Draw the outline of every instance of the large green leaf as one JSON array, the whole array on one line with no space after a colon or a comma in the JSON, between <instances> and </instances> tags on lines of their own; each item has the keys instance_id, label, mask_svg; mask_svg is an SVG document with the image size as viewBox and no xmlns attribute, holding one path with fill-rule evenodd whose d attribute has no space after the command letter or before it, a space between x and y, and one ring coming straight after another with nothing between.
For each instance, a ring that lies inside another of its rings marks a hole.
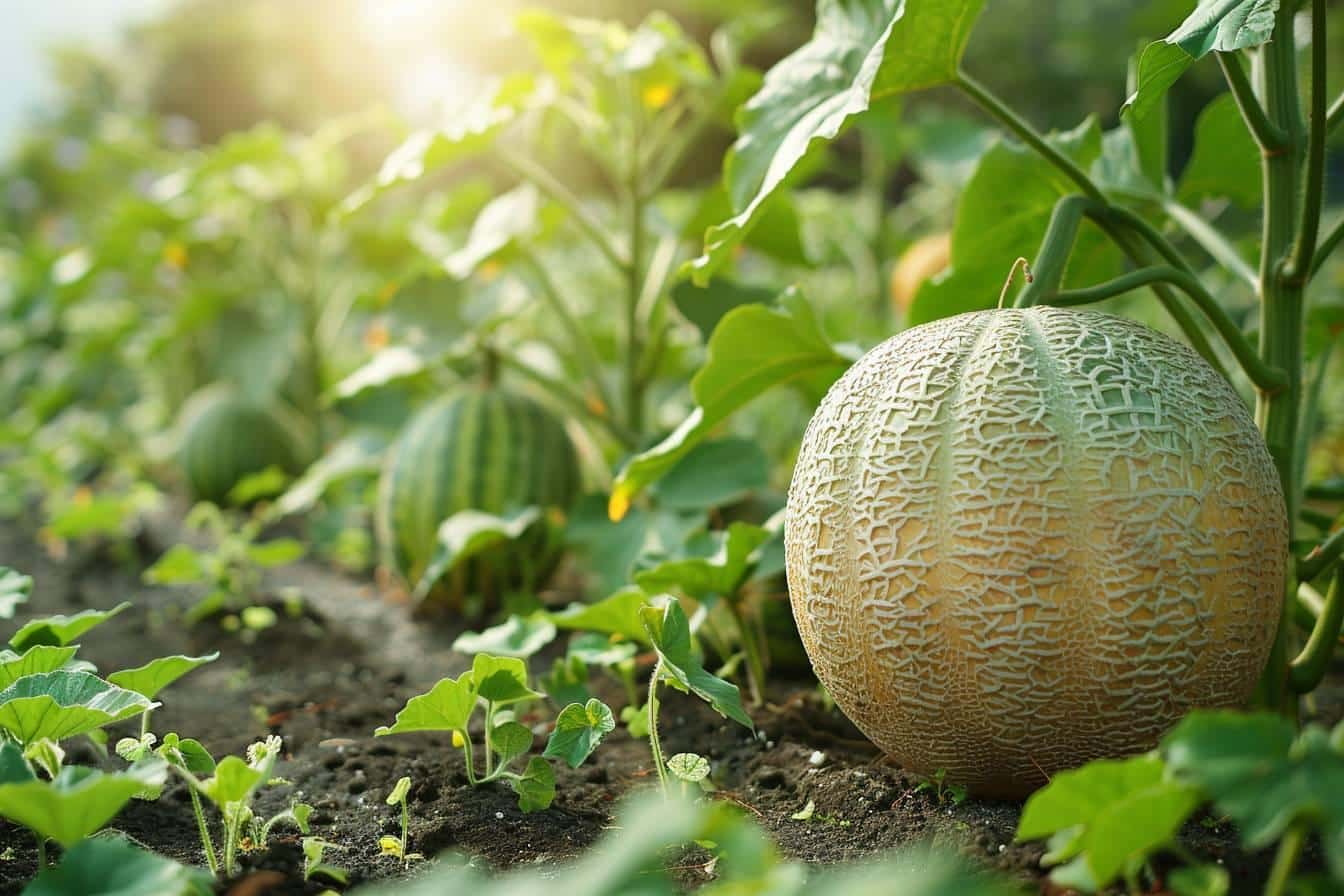
<instances>
[{"instance_id":1,"label":"large green leaf","mask_svg":"<svg viewBox=\"0 0 1344 896\"><path fill-rule=\"evenodd\" d=\"M1024 808L1016 837L1023 840L1062 835L1053 842L1048 862L1064 866L1052 875L1058 883L1086 880L1098 888L1140 865L1148 855L1172 841L1182 825L1202 800L1197 788L1167 779L1162 761L1149 755L1124 760L1104 760L1055 775L1048 785L1029 798Z\"/></svg>"},{"instance_id":2,"label":"large green leaf","mask_svg":"<svg viewBox=\"0 0 1344 896\"><path fill-rule=\"evenodd\" d=\"M768 305L779 295L777 290L762 286L741 283L723 278L717 278L706 286L698 286L690 280L681 280L673 286L670 295L679 312L699 330L703 339L708 341L722 317L735 308L745 305Z\"/></svg>"},{"instance_id":3,"label":"large green leaf","mask_svg":"<svg viewBox=\"0 0 1344 896\"><path fill-rule=\"evenodd\" d=\"M5 566L0 566L0 618L11 619L18 605L27 601L33 582L31 578Z\"/></svg>"},{"instance_id":4,"label":"large green leaf","mask_svg":"<svg viewBox=\"0 0 1344 896\"><path fill-rule=\"evenodd\" d=\"M736 215L706 233L705 254L691 265L697 282L706 283L741 241L764 203L783 183L816 142L834 140L848 121L881 99L954 81L972 28L985 0L818 0L816 29L810 41L770 69L759 92L738 112L739 137L725 160L725 178Z\"/></svg>"},{"instance_id":5,"label":"large green leaf","mask_svg":"<svg viewBox=\"0 0 1344 896\"><path fill-rule=\"evenodd\" d=\"M575 603L564 609L550 614L551 621L559 628L619 635L638 643L649 644L648 636L640 616L640 611L648 602L648 597L640 588L626 587L593 604Z\"/></svg>"},{"instance_id":6,"label":"large green leaf","mask_svg":"<svg viewBox=\"0 0 1344 896\"><path fill-rule=\"evenodd\" d=\"M483 263L505 257L514 245L535 239L544 229L543 203L537 189L529 184L524 184L495 198L481 210L472 226L465 245L450 252L442 252L437 240L430 242L421 241L421 248L434 256L450 276L459 279L468 279Z\"/></svg>"},{"instance_id":7,"label":"large green leaf","mask_svg":"<svg viewBox=\"0 0 1344 896\"><path fill-rule=\"evenodd\" d=\"M727 438L700 443L687 454L658 481L655 487L658 506L702 513L707 510L729 504L768 486L768 460L758 441L744 438Z\"/></svg>"},{"instance_id":8,"label":"large green leaf","mask_svg":"<svg viewBox=\"0 0 1344 896\"><path fill-rule=\"evenodd\" d=\"M1206 198L1227 198L1247 209L1260 208L1262 192L1260 152L1244 123L1231 94L1223 94L1213 100L1201 111L1196 124L1194 148L1190 159L1180 176L1178 195L1182 202L1193 205Z\"/></svg>"},{"instance_id":9,"label":"large green leaf","mask_svg":"<svg viewBox=\"0 0 1344 896\"><path fill-rule=\"evenodd\" d=\"M20 678L0 693L0 726L25 745L44 738L56 741L95 730L113 722L138 715L159 705L138 693L115 686L85 671L53 671Z\"/></svg>"},{"instance_id":10,"label":"large green leaf","mask_svg":"<svg viewBox=\"0 0 1344 896\"><path fill-rule=\"evenodd\" d=\"M708 672L694 653L688 620L678 600L670 600L663 607L647 606L641 610L641 617L649 638L658 654L663 672L671 681L701 697L717 712L749 728L754 728L752 720L743 707L738 687Z\"/></svg>"},{"instance_id":11,"label":"large green leaf","mask_svg":"<svg viewBox=\"0 0 1344 896\"><path fill-rule=\"evenodd\" d=\"M72 643L89 630L101 624L131 606L130 602L124 602L106 611L90 610L71 615L58 615L32 620L19 629L10 639L9 644L15 650L21 652L35 645L54 645L63 646Z\"/></svg>"},{"instance_id":12,"label":"large green leaf","mask_svg":"<svg viewBox=\"0 0 1344 896\"><path fill-rule=\"evenodd\" d=\"M1130 114L1141 118L1149 114L1163 95L1195 61L1214 51L1228 52L1256 47L1270 40L1280 0L1200 0L1196 9L1173 33L1147 47L1140 58L1136 90L1130 95L1125 107Z\"/></svg>"},{"instance_id":13,"label":"large green leaf","mask_svg":"<svg viewBox=\"0 0 1344 896\"><path fill-rule=\"evenodd\" d=\"M630 459L616 478L608 512L616 520L624 515L633 496L669 471L729 415L773 386L788 384L800 387L809 401L819 402L827 389L858 358L831 343L822 333L810 307L798 292L790 290L781 297L778 307L752 305L736 308L723 317L709 342L707 362L690 382L696 408L674 432L654 447Z\"/></svg>"},{"instance_id":14,"label":"large green leaf","mask_svg":"<svg viewBox=\"0 0 1344 896\"><path fill-rule=\"evenodd\" d=\"M753 572L758 549L772 537L772 532L750 523L734 522L725 531L713 534L718 546L713 554L707 557L694 557L670 560L636 575L636 582L648 592L672 591L682 593L692 598L701 599L709 596L734 597Z\"/></svg>"},{"instance_id":15,"label":"large green leaf","mask_svg":"<svg viewBox=\"0 0 1344 896\"><path fill-rule=\"evenodd\" d=\"M610 708L600 700L594 698L588 700L585 704L575 703L566 706L557 717L555 726L542 756L564 761L571 768L577 768L592 754L604 736L615 728L615 720Z\"/></svg>"},{"instance_id":16,"label":"large green leaf","mask_svg":"<svg viewBox=\"0 0 1344 896\"><path fill-rule=\"evenodd\" d=\"M30 648L21 655L7 650L0 650L0 689L6 688L23 676L59 670L74 656L78 648L74 646L61 647L57 646L41 645Z\"/></svg>"},{"instance_id":17,"label":"large green leaf","mask_svg":"<svg viewBox=\"0 0 1344 896\"><path fill-rule=\"evenodd\" d=\"M460 511L442 522L438 530L435 550L414 592L416 600L423 599L443 576L460 564L488 549L505 542L518 539L535 526L544 524L543 512L540 507L530 506L502 516L498 516L477 510Z\"/></svg>"},{"instance_id":18,"label":"large green leaf","mask_svg":"<svg viewBox=\"0 0 1344 896\"><path fill-rule=\"evenodd\" d=\"M213 878L203 870L186 866L137 847L122 837L100 837L78 843L67 851L59 865L45 869L23 890L23 896L206 896L213 891Z\"/></svg>"},{"instance_id":19,"label":"large green leaf","mask_svg":"<svg viewBox=\"0 0 1344 896\"><path fill-rule=\"evenodd\" d=\"M151 700L155 698L161 690L193 670L218 659L219 654L217 651L210 654L194 657L179 655L157 658L139 667L115 672L108 675L107 680L114 685L136 692Z\"/></svg>"},{"instance_id":20,"label":"large green leaf","mask_svg":"<svg viewBox=\"0 0 1344 896\"><path fill-rule=\"evenodd\" d=\"M64 766L53 781L35 779L20 783L0 784L0 814L68 848L98 830L119 812L124 805L146 788L162 786L168 765L158 758L139 762L123 773L107 774L95 769L79 766Z\"/></svg>"},{"instance_id":21,"label":"large green leaf","mask_svg":"<svg viewBox=\"0 0 1344 896\"><path fill-rule=\"evenodd\" d=\"M528 616L513 614L503 623L478 632L466 632L459 636L452 645L454 650L470 655L482 653L523 658L529 657L555 639L557 628L544 612L539 611Z\"/></svg>"},{"instance_id":22,"label":"large green leaf","mask_svg":"<svg viewBox=\"0 0 1344 896\"><path fill-rule=\"evenodd\" d=\"M1218 811L1235 820L1248 847L1260 850L1280 837L1291 824L1302 820L1319 830L1323 849L1333 874L1344 880L1344 722L1336 730L1333 738L1320 726L1310 726L1296 737L1292 723L1280 716L1266 713L1246 714L1226 711L1191 713L1163 740L1161 749L1175 778L1199 787L1211 796Z\"/></svg>"},{"instance_id":23,"label":"large green leaf","mask_svg":"<svg viewBox=\"0 0 1344 896\"><path fill-rule=\"evenodd\" d=\"M397 713L393 726L381 726L374 731L375 736L425 731L464 731L477 702L477 689L472 673L468 672L456 679L443 678L428 693L411 698L403 709Z\"/></svg>"},{"instance_id":24,"label":"large green leaf","mask_svg":"<svg viewBox=\"0 0 1344 896\"><path fill-rule=\"evenodd\" d=\"M1007 277L1017 258L1034 259L1056 203L1063 197L1077 192L1077 185L1027 147L1013 141L1000 141L985 153L961 196L952 237L952 265L946 273L922 285L907 316L907 324L914 325L962 313L996 307ZM1120 255L1089 222L1081 228L1066 278L1067 283L1089 284L1117 273ZM1101 132L1091 118L1072 131L1049 136L1049 141L1086 170L1099 158L1102 147Z\"/></svg>"},{"instance_id":25,"label":"large green leaf","mask_svg":"<svg viewBox=\"0 0 1344 896\"><path fill-rule=\"evenodd\" d=\"M527 666L522 658L497 656L482 653L476 655L473 660L472 675L478 694L481 698L497 705L502 705L529 700L540 699L543 695L531 689L527 683Z\"/></svg>"},{"instance_id":26,"label":"large green leaf","mask_svg":"<svg viewBox=\"0 0 1344 896\"><path fill-rule=\"evenodd\" d=\"M330 447L324 456L311 465L277 500L274 506L278 513L286 515L304 512L314 507L329 487L352 476L376 474L389 442L385 434L377 432L360 432L345 437Z\"/></svg>"}]
</instances>

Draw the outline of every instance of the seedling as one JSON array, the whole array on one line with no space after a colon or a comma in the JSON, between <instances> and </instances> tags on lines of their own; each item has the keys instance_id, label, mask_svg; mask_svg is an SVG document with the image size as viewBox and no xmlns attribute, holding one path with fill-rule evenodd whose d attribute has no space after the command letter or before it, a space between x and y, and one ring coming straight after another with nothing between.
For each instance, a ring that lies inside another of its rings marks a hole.
<instances>
[{"instance_id":1,"label":"seedling","mask_svg":"<svg viewBox=\"0 0 1344 896\"><path fill-rule=\"evenodd\" d=\"M391 726L382 726L374 732L376 736L425 731L451 731L453 746L463 751L468 781L473 786L506 779L519 797L519 807L524 813L548 808L555 796L555 775L544 757L561 758L574 769L586 759L615 724L609 707L595 699L583 704L571 704L561 711L543 756L531 756L521 773L510 770L532 747L532 731L511 717L515 707L544 696L528 687L526 667L522 659L479 654L474 659L472 669L455 679L443 678L427 693L410 699ZM484 707L483 737L484 753L483 772L478 775L469 723L478 707Z\"/></svg>"},{"instance_id":2,"label":"seedling","mask_svg":"<svg viewBox=\"0 0 1344 896\"><path fill-rule=\"evenodd\" d=\"M964 802L968 795L967 789L961 785L945 782L947 772L945 768L938 768L933 775L918 782L912 792L916 793L925 792L931 792L939 806L949 803L954 806L959 805Z\"/></svg>"},{"instance_id":3,"label":"seedling","mask_svg":"<svg viewBox=\"0 0 1344 896\"><path fill-rule=\"evenodd\" d=\"M710 772L710 765L707 759L697 754L689 753L678 753L669 758L667 764L668 771L681 782L680 792L682 797L688 796L689 786L703 787Z\"/></svg>"},{"instance_id":4,"label":"seedling","mask_svg":"<svg viewBox=\"0 0 1344 896\"><path fill-rule=\"evenodd\" d=\"M684 692L696 694L721 715L731 719L754 731L754 725L742 706L739 689L734 685L706 671L698 657L694 654L689 622L678 601L674 599L661 606L646 606L639 611L648 637L658 655L658 660L650 677L647 707L648 735L655 768L664 796L669 794L668 767L663 755L658 727L658 687L663 681Z\"/></svg>"},{"instance_id":5,"label":"seedling","mask_svg":"<svg viewBox=\"0 0 1344 896\"><path fill-rule=\"evenodd\" d=\"M424 857L417 854L408 853L409 815L407 797L412 782L409 776L402 776L386 798L387 806L400 806L400 837L384 836L379 838L379 844L383 855L389 855L407 861Z\"/></svg>"},{"instance_id":6,"label":"seedling","mask_svg":"<svg viewBox=\"0 0 1344 896\"><path fill-rule=\"evenodd\" d=\"M304 837L301 842L304 855L304 864L303 873L305 881L310 880L317 875L321 875L341 885L349 885L349 876L345 869L323 862L325 851L328 847L336 848L336 845L317 837Z\"/></svg>"},{"instance_id":7,"label":"seedling","mask_svg":"<svg viewBox=\"0 0 1344 896\"><path fill-rule=\"evenodd\" d=\"M280 538L258 543L269 517L261 508L242 521L210 503L196 504L185 522L189 529L207 534L214 544L210 550L199 550L185 544L175 545L144 573L145 582L173 586L208 587L207 594L187 611L187 622L194 623L223 611L238 611L238 627L251 632L274 623L274 614L258 614L255 609L261 583L262 570L291 563L304 556L305 546L293 538Z\"/></svg>"}]
</instances>

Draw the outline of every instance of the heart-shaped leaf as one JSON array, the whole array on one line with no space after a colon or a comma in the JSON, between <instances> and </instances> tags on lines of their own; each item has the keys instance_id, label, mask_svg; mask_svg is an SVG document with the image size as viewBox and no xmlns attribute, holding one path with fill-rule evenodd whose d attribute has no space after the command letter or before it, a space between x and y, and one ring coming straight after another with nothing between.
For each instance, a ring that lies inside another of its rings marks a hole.
<instances>
[{"instance_id":1,"label":"heart-shaped leaf","mask_svg":"<svg viewBox=\"0 0 1344 896\"><path fill-rule=\"evenodd\" d=\"M44 738L56 741L95 730L113 722L138 715L160 705L138 693L115 686L90 673L59 670L20 678L0 693L0 726L25 745Z\"/></svg>"},{"instance_id":2,"label":"heart-shaped leaf","mask_svg":"<svg viewBox=\"0 0 1344 896\"><path fill-rule=\"evenodd\" d=\"M64 646L72 643L89 630L105 622L131 606L130 602L124 602L106 611L90 610L71 615L58 615L32 620L19 629L10 639L9 644L15 650L21 652L35 645L51 645Z\"/></svg>"},{"instance_id":3,"label":"heart-shaped leaf","mask_svg":"<svg viewBox=\"0 0 1344 896\"><path fill-rule=\"evenodd\" d=\"M490 744L492 751L498 755L501 764L505 764L518 757L524 755L531 749L533 740L532 732L525 726L515 721L509 721L498 725L492 730Z\"/></svg>"},{"instance_id":4,"label":"heart-shaped leaf","mask_svg":"<svg viewBox=\"0 0 1344 896\"><path fill-rule=\"evenodd\" d=\"M78 648L74 646L61 647L41 645L30 648L21 654L6 650L0 652L0 690L6 688L19 678L30 675L60 670L71 660Z\"/></svg>"},{"instance_id":5,"label":"heart-shaped leaf","mask_svg":"<svg viewBox=\"0 0 1344 896\"><path fill-rule=\"evenodd\" d=\"M167 767L160 759L139 762L123 773L107 774L95 769L79 766L63 767L53 781L35 780L19 783L0 784L0 814L68 848L98 830L112 818L138 793L149 787L160 787L165 779Z\"/></svg>"},{"instance_id":6,"label":"heart-shaped leaf","mask_svg":"<svg viewBox=\"0 0 1344 896\"><path fill-rule=\"evenodd\" d=\"M375 736L424 731L465 731L469 719L476 706L477 692L472 673L466 672L456 680L447 678L440 680L428 693L411 698L403 709L397 713L393 726L381 726L374 731Z\"/></svg>"},{"instance_id":7,"label":"heart-shaped leaf","mask_svg":"<svg viewBox=\"0 0 1344 896\"><path fill-rule=\"evenodd\" d=\"M540 699L543 695L529 688L527 684L527 666L521 658L493 656L488 654L477 654L473 661L472 675L477 684L479 697L497 705L503 705L528 700Z\"/></svg>"},{"instance_id":8,"label":"heart-shaped leaf","mask_svg":"<svg viewBox=\"0 0 1344 896\"><path fill-rule=\"evenodd\" d=\"M611 709L601 701L594 698L584 704L574 703L565 707L557 717L555 728L549 739L543 757L563 760L572 768L576 768L588 758L600 743L603 737L615 728L615 720Z\"/></svg>"},{"instance_id":9,"label":"heart-shaped leaf","mask_svg":"<svg viewBox=\"0 0 1344 896\"><path fill-rule=\"evenodd\" d=\"M156 658L143 666L111 673L106 677L109 682L125 689L136 692L150 699L155 698L161 690L193 670L218 659L220 653L216 651L211 654L195 657L180 655Z\"/></svg>"},{"instance_id":10,"label":"heart-shaped leaf","mask_svg":"<svg viewBox=\"0 0 1344 896\"><path fill-rule=\"evenodd\" d=\"M554 771L545 759L534 756L529 762L522 776L511 780L511 784L519 798L519 809L525 813L543 810L550 806L555 796L555 782Z\"/></svg>"}]
</instances>

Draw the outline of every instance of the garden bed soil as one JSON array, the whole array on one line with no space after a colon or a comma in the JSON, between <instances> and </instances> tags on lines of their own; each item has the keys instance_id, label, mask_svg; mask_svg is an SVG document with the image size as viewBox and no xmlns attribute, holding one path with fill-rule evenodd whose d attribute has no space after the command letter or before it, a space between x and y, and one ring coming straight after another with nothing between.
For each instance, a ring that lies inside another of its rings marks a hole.
<instances>
[{"instance_id":1,"label":"garden bed soil","mask_svg":"<svg viewBox=\"0 0 1344 896\"><path fill-rule=\"evenodd\" d=\"M309 603L303 617L286 617L249 643L209 622L190 629L177 621L190 598L181 591L143 585L139 573L155 554L181 537L178 514L159 518L126 558L104 551L78 551L56 560L26 528L0 525L0 561L34 576L34 595L19 617L105 608L127 599L135 606L88 635L80 654L105 671L138 665L157 655L220 651L221 657L166 689L151 728L199 738L216 757L238 753L270 733L284 737L284 752L275 772L293 784L264 791L257 804L268 815L296 799L313 804L312 833L332 843L324 861L347 869L352 883L405 875L408 866L380 853L379 837L399 833L399 813L383 801L399 777L410 775L410 850L429 856L452 850L497 868L555 862L586 850L611 826L613 808L625 794L654 785L648 746L618 728L578 771L557 766L557 796L550 810L523 815L512 792L502 785L468 787L461 755L444 735L372 737L373 728L390 722L407 699L468 668L470 659L449 647L465 626L457 622L412 619L408 608L366 580L352 578L316 563L302 562L272 574L269 587L297 586ZM757 735L719 717L700 702L672 691L665 698L662 727L666 752L695 751L712 759L717 799L731 800L760 821L787 856L820 866L853 861L899 846L932 841L1054 893L1039 866L1043 846L1013 843L1020 804L941 798L885 759L838 711L824 703L813 681L775 681L764 707L753 711ZM179 781L157 802L134 802L111 825L144 845L182 862L203 863L187 791ZM329 882L303 881L298 835L277 829L267 849L244 856L245 874L220 886L222 892L251 896L324 892ZM1258 893L1271 857L1239 850L1232 826L1206 819L1183 832L1189 850L1230 870L1234 893ZM0 819L0 894L17 894L35 870L35 851L26 833ZM1338 673L1318 698L1316 712L1329 722L1344 716L1344 688ZM678 862L678 873L689 890L710 879L712 863L693 854ZM71 761L98 762L91 748L72 741ZM620 689L601 694L619 710ZM808 820L792 818L810 803L814 807ZM542 712L524 722L542 724ZM1314 848L1307 863L1320 863Z\"/></svg>"}]
</instances>

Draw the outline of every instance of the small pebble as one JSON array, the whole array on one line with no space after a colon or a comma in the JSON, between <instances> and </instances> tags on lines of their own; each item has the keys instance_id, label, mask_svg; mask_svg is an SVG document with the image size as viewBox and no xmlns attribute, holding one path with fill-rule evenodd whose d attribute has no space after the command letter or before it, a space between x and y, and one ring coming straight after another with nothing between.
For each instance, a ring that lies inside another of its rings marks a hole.
<instances>
[{"instance_id":1,"label":"small pebble","mask_svg":"<svg viewBox=\"0 0 1344 896\"><path fill-rule=\"evenodd\" d=\"M818 767L825 763L826 759L826 755L820 751L813 751L809 757L808 761L813 767Z\"/></svg>"},{"instance_id":2,"label":"small pebble","mask_svg":"<svg viewBox=\"0 0 1344 896\"><path fill-rule=\"evenodd\" d=\"M504 820L504 813L498 810L495 814L495 818L498 820Z\"/></svg>"}]
</instances>

